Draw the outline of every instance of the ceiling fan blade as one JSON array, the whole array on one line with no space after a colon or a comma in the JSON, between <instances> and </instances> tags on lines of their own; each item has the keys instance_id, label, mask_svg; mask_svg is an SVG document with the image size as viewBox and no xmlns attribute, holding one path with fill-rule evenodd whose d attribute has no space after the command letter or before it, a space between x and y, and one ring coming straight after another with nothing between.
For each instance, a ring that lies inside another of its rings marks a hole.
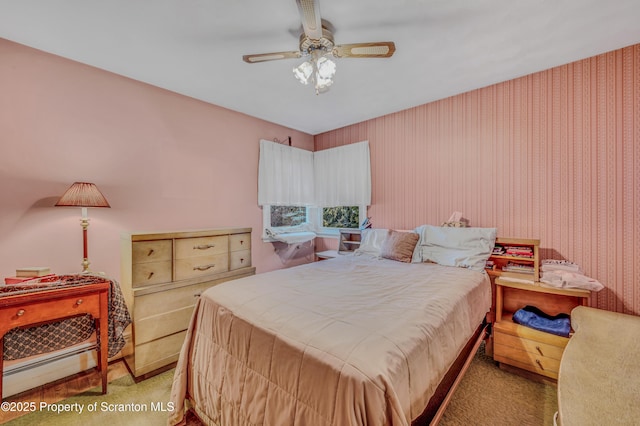
<instances>
[{"instance_id":1,"label":"ceiling fan blade","mask_svg":"<svg viewBox=\"0 0 640 426\"><path fill-rule=\"evenodd\" d=\"M395 51L395 44L392 42L374 42L372 43L361 43L337 45L334 47L333 52L334 56L339 57L368 58L382 58L391 57Z\"/></svg>"},{"instance_id":2,"label":"ceiling fan blade","mask_svg":"<svg viewBox=\"0 0 640 426\"><path fill-rule=\"evenodd\" d=\"M300 51L289 51L287 52L278 52L259 54L252 54L243 56L243 60L248 63L255 63L275 60L295 58L299 58L302 56Z\"/></svg>"},{"instance_id":3,"label":"ceiling fan blade","mask_svg":"<svg viewBox=\"0 0 640 426\"><path fill-rule=\"evenodd\" d=\"M296 0L298 7L304 31L307 37L314 40L318 40L323 36L321 19L318 0Z\"/></svg>"}]
</instances>

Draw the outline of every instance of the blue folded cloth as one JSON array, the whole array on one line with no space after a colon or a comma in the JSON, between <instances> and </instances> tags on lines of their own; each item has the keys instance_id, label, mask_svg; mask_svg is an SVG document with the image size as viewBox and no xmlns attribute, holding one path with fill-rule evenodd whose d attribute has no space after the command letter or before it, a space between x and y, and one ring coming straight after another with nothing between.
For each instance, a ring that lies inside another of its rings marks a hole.
<instances>
[{"instance_id":1,"label":"blue folded cloth","mask_svg":"<svg viewBox=\"0 0 640 426\"><path fill-rule=\"evenodd\" d=\"M513 321L524 326L564 337L569 337L571 328L570 317L568 314L561 313L552 317L534 306L525 306L525 307L515 312L513 316Z\"/></svg>"}]
</instances>

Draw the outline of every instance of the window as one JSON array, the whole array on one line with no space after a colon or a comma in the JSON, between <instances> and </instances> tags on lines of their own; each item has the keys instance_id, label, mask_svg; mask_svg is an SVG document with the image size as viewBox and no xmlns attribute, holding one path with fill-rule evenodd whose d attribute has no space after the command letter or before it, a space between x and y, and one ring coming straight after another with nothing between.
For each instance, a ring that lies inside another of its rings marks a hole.
<instances>
[{"instance_id":1,"label":"window","mask_svg":"<svg viewBox=\"0 0 640 426\"><path fill-rule=\"evenodd\" d=\"M312 230L322 236L338 236L340 228L357 228L366 218L367 206L371 204L371 178L369 146L367 141L360 142L314 152L286 146L266 140L261 140L258 176L258 203L263 209L263 238L267 239L267 228L273 228L274 233L305 231ZM313 206L335 206L333 207L311 207Z\"/></svg>"},{"instance_id":2,"label":"window","mask_svg":"<svg viewBox=\"0 0 640 426\"><path fill-rule=\"evenodd\" d=\"M271 227L294 226L299 225L305 222L307 218L307 212L305 207L293 206L270 206L270 220L269 222Z\"/></svg>"},{"instance_id":3,"label":"window","mask_svg":"<svg viewBox=\"0 0 640 426\"><path fill-rule=\"evenodd\" d=\"M366 206L345 206L321 208L298 206L283 206L265 205L263 208L263 238L267 239L266 228L273 228L295 226L302 225L308 223L319 234L325 236L338 236L340 228L358 228L360 223L366 218Z\"/></svg>"},{"instance_id":4,"label":"window","mask_svg":"<svg viewBox=\"0 0 640 426\"><path fill-rule=\"evenodd\" d=\"M322 228L358 228L360 223L359 208L358 206L341 206L339 207L327 207L322 209Z\"/></svg>"}]
</instances>

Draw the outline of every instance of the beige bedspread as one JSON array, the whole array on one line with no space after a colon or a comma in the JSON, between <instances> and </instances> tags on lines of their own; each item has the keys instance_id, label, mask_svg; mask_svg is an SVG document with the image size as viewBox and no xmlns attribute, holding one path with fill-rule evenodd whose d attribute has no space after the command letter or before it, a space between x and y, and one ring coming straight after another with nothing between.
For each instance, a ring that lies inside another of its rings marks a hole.
<instances>
[{"instance_id":1,"label":"beige bedspread","mask_svg":"<svg viewBox=\"0 0 640 426\"><path fill-rule=\"evenodd\" d=\"M208 423L222 426L255 424L276 425L407 425L422 412L442 377L490 308L490 285L486 273L431 264L409 264L360 256L347 256L276 271L224 283L203 293L194 313L176 370L171 397L177 408L168 421L171 425L179 422L184 414L184 401L187 393L199 416Z\"/></svg>"}]
</instances>

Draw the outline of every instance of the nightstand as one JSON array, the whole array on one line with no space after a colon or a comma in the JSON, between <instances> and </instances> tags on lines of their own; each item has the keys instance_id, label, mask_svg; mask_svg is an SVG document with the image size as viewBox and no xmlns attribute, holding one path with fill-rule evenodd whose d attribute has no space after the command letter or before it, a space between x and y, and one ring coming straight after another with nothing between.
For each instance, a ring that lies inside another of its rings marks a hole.
<instances>
[{"instance_id":1,"label":"nightstand","mask_svg":"<svg viewBox=\"0 0 640 426\"><path fill-rule=\"evenodd\" d=\"M535 306L550 315L556 315L560 313L570 313L573 308L580 305L587 306L591 291L576 289L564 289L541 286L539 282L531 284L509 281L498 277L495 281L496 287L496 319L493 330L494 347L493 352L494 360L500 363L500 367L506 369L514 366L513 372L520 373L528 372L527 377L537 379L547 379L557 380L560 362L564 348L570 339L544 332L520 325L512 321L513 313L527 305Z\"/></svg>"},{"instance_id":2,"label":"nightstand","mask_svg":"<svg viewBox=\"0 0 640 426\"><path fill-rule=\"evenodd\" d=\"M97 367L101 374L102 384L102 394L106 394L107 390L108 327L109 309L109 298L110 284L107 280L103 282L71 287L47 288L31 292L18 292L14 294L7 293L0 298L0 397L2 393L4 335L14 328L40 325L85 314L89 314L93 317L99 341L99 347L96 343L95 348L98 352Z\"/></svg>"}]
</instances>

